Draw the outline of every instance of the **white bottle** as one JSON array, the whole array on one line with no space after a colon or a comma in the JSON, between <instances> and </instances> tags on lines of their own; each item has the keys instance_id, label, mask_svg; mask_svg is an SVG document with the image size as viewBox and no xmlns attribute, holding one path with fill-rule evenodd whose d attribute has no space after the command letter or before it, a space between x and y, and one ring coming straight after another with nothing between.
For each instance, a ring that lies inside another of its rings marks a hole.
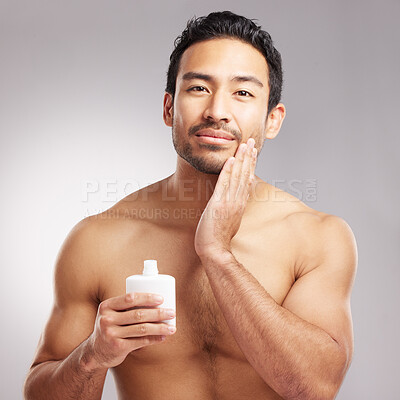
<instances>
[{"instance_id":1,"label":"white bottle","mask_svg":"<svg viewBox=\"0 0 400 400\"><path fill-rule=\"evenodd\" d=\"M133 275L126 278L126 293L136 292L145 293L151 293L160 294L164 299L163 303L158 307L176 310L175 291L175 278L169 275L158 274L157 261L155 260L145 260L144 263L143 275ZM176 318L161 321L170 325L176 326Z\"/></svg>"}]
</instances>

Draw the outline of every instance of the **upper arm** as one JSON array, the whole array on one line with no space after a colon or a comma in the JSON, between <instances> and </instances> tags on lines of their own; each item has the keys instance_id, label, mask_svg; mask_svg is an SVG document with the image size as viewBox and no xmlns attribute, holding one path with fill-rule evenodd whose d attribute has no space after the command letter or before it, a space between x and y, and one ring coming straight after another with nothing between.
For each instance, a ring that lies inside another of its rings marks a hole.
<instances>
[{"instance_id":1,"label":"upper arm","mask_svg":"<svg viewBox=\"0 0 400 400\"><path fill-rule=\"evenodd\" d=\"M33 365L46 361L64 359L81 343L92 333L97 310L96 295L97 290L95 245L93 236L91 231L90 222L83 220L74 227L64 242L59 252L55 266L54 287L54 302L50 317L41 336Z\"/></svg>"},{"instance_id":2,"label":"upper arm","mask_svg":"<svg viewBox=\"0 0 400 400\"><path fill-rule=\"evenodd\" d=\"M315 238L318 248L314 250L320 252L318 266L304 273L296 280L284 301L282 306L308 322L322 329L327 333L337 342L346 358L346 371L350 364L353 352L353 333L350 303L351 291L355 277L357 262L357 254L356 243L352 231L345 221L338 217L332 216L327 216L319 224L315 232L311 236Z\"/></svg>"}]
</instances>

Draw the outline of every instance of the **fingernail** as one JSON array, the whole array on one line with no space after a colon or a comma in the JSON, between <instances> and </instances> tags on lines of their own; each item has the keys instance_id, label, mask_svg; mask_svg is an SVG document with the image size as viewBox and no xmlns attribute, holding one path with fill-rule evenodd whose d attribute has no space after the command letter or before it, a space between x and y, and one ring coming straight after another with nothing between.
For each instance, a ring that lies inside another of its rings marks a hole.
<instances>
[{"instance_id":1,"label":"fingernail","mask_svg":"<svg viewBox=\"0 0 400 400\"><path fill-rule=\"evenodd\" d=\"M169 326L168 329L171 333L174 333L176 331L176 327L172 326Z\"/></svg>"},{"instance_id":2,"label":"fingernail","mask_svg":"<svg viewBox=\"0 0 400 400\"><path fill-rule=\"evenodd\" d=\"M170 317L174 317L175 315L175 311L173 310L167 310L167 316Z\"/></svg>"}]
</instances>

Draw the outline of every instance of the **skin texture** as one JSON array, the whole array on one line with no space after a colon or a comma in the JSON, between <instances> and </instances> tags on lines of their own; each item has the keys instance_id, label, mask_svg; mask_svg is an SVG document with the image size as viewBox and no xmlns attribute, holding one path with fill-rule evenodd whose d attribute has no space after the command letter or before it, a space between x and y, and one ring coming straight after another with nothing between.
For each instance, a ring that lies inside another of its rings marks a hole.
<instances>
[{"instance_id":1,"label":"skin texture","mask_svg":"<svg viewBox=\"0 0 400 400\"><path fill-rule=\"evenodd\" d=\"M112 368L120 399L333 399L353 358L353 343L350 298L357 262L356 244L351 230L342 219L313 210L294 197L270 185L254 175L256 161L265 139L272 139L278 134L286 112L283 104L278 104L267 116L268 88L267 65L262 55L252 47L237 40L216 39L192 45L183 55L179 70L175 97L164 94L164 122L173 129L173 141L178 154L176 172L165 179L128 196L104 213L84 219L74 227L60 250L55 272L55 301L53 310L40 341L33 365L25 383L25 398L30 399L100 399L106 371ZM151 294L124 295L126 276L141 273L144 259L158 259L160 272L176 277L177 313L177 331L169 332L166 324L158 322L168 318L166 312ZM222 144L210 143L196 136L205 126L231 133L233 140ZM252 80L236 79L244 76L257 78L262 86Z\"/></svg>"}]
</instances>

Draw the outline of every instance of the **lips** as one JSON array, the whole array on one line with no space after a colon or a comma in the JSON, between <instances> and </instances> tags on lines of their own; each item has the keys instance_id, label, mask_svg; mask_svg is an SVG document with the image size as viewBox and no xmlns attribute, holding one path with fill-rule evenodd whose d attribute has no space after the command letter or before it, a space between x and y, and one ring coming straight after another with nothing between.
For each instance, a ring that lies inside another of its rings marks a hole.
<instances>
[{"instance_id":1,"label":"lips","mask_svg":"<svg viewBox=\"0 0 400 400\"><path fill-rule=\"evenodd\" d=\"M195 135L199 137L208 137L221 139L230 140L234 140L235 138L233 135L227 132L219 130L207 129L203 129L198 131L197 131Z\"/></svg>"}]
</instances>

